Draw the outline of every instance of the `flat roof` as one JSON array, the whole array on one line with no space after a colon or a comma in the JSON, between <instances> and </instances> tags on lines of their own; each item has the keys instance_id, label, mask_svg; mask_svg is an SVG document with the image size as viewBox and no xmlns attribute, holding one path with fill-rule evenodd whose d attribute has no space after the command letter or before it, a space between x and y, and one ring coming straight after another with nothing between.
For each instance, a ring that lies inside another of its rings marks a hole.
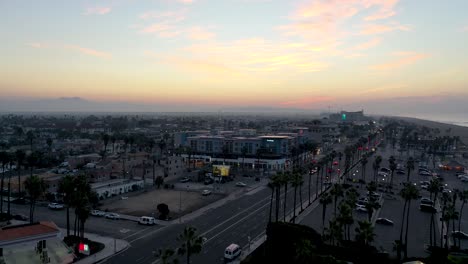
<instances>
[{"instance_id":1,"label":"flat roof","mask_svg":"<svg viewBox=\"0 0 468 264\"><path fill-rule=\"evenodd\" d=\"M7 242L28 238L30 238L47 235L56 235L60 233L60 231L54 222L47 221L43 221L37 223L5 227L1 229L0 236L0 244L3 244Z\"/></svg>"},{"instance_id":2,"label":"flat roof","mask_svg":"<svg viewBox=\"0 0 468 264\"><path fill-rule=\"evenodd\" d=\"M259 138L270 138L283 139L292 138L289 136L273 135L269 136L259 136Z\"/></svg>"}]
</instances>

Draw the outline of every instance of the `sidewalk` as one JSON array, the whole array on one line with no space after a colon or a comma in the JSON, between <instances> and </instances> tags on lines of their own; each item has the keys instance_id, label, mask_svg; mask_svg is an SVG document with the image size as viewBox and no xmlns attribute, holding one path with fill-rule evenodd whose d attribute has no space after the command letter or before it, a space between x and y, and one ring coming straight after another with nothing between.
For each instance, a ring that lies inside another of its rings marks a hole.
<instances>
[{"instance_id":1,"label":"sidewalk","mask_svg":"<svg viewBox=\"0 0 468 264\"><path fill-rule=\"evenodd\" d=\"M96 263L103 260L108 258L123 250L127 249L131 245L127 241L110 237L106 237L95 234L89 233L85 233L85 237L91 240L104 244L105 248L99 252L95 254L89 256L75 263L84 264L89 264ZM61 233L66 234L66 230L61 228Z\"/></svg>"}]
</instances>

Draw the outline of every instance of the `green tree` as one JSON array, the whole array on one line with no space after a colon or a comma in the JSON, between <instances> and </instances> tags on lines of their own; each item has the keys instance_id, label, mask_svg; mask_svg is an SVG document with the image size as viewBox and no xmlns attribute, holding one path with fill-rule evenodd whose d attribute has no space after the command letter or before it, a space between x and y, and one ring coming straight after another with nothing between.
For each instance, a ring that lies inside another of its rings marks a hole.
<instances>
[{"instance_id":1,"label":"green tree","mask_svg":"<svg viewBox=\"0 0 468 264\"><path fill-rule=\"evenodd\" d=\"M342 185L338 184L334 184L331 189L330 192L331 196L332 195L334 202L334 214L336 217L337 201L339 197L343 197L343 189Z\"/></svg>"},{"instance_id":2,"label":"green tree","mask_svg":"<svg viewBox=\"0 0 468 264\"><path fill-rule=\"evenodd\" d=\"M27 131L26 136L27 143L28 141L30 145L30 150L32 153L33 149L33 143L35 136L32 130L28 130L30 131Z\"/></svg>"},{"instance_id":3,"label":"green tree","mask_svg":"<svg viewBox=\"0 0 468 264\"><path fill-rule=\"evenodd\" d=\"M432 181L431 179L429 186L428 185L428 190L430 194L430 199L432 199L434 205L436 201L439 191L442 186L439 180L437 179L433 179ZM433 210L431 213L431 220L429 228L430 230L430 245L435 247L436 243L436 236L435 221L434 216L435 214Z\"/></svg>"},{"instance_id":4,"label":"green tree","mask_svg":"<svg viewBox=\"0 0 468 264\"><path fill-rule=\"evenodd\" d=\"M248 149L246 145L244 145L244 147L243 145L241 149L242 163L242 171L244 171L245 159L246 156L248 152Z\"/></svg>"},{"instance_id":5,"label":"green tree","mask_svg":"<svg viewBox=\"0 0 468 264\"><path fill-rule=\"evenodd\" d=\"M29 218L31 223L35 222L34 221L34 215L35 205L38 198L42 195L43 195L46 189L46 184L43 179L35 175L28 177L25 182L24 185L30 200L30 214Z\"/></svg>"},{"instance_id":6,"label":"green tree","mask_svg":"<svg viewBox=\"0 0 468 264\"><path fill-rule=\"evenodd\" d=\"M101 136L104 146L103 158L105 158L106 154L107 154L107 147L110 140L110 136L107 134L102 134L102 136Z\"/></svg>"},{"instance_id":7,"label":"green tree","mask_svg":"<svg viewBox=\"0 0 468 264\"><path fill-rule=\"evenodd\" d=\"M18 193L19 197L22 197L21 186L21 167L24 163L26 158L26 153L22 150L17 150L15 153L17 163L18 181Z\"/></svg>"},{"instance_id":8,"label":"green tree","mask_svg":"<svg viewBox=\"0 0 468 264\"><path fill-rule=\"evenodd\" d=\"M197 254L201 252L203 242L202 241L202 237L198 236L196 232L196 228L192 227L185 227L183 233L178 236L177 240L183 244L178 248L178 255L182 256L186 255L187 264L190 264L190 259L192 255Z\"/></svg>"},{"instance_id":9,"label":"green tree","mask_svg":"<svg viewBox=\"0 0 468 264\"><path fill-rule=\"evenodd\" d=\"M286 211L287 199L287 192L288 184L290 183L291 179L291 174L290 172L286 172L282 174L282 178L281 182L284 187L284 197L283 214L283 221L286 222L286 215L287 209Z\"/></svg>"},{"instance_id":10,"label":"green tree","mask_svg":"<svg viewBox=\"0 0 468 264\"><path fill-rule=\"evenodd\" d=\"M3 215L3 198L4 182L6 167L9 162L9 156L7 152L3 151L1 152L0 153L0 161L2 165L2 176L0 186L0 215Z\"/></svg>"},{"instance_id":11,"label":"green tree","mask_svg":"<svg viewBox=\"0 0 468 264\"><path fill-rule=\"evenodd\" d=\"M310 260L313 255L313 251L312 250L314 246L311 242L311 241L306 239L302 239L297 243L296 243L294 249L295 247L296 252L295 253L295 259L294 263L301 264L305 264L310 263Z\"/></svg>"},{"instance_id":12,"label":"green tree","mask_svg":"<svg viewBox=\"0 0 468 264\"><path fill-rule=\"evenodd\" d=\"M172 262L171 260L175 255L176 252L172 249L159 249L155 256L161 259L162 264L177 264L179 263L178 259L172 259Z\"/></svg>"},{"instance_id":13,"label":"green tree","mask_svg":"<svg viewBox=\"0 0 468 264\"><path fill-rule=\"evenodd\" d=\"M358 221L358 227L355 228L356 236L356 241L366 246L373 242L375 236L374 229L371 223L367 221Z\"/></svg>"},{"instance_id":14,"label":"green tree","mask_svg":"<svg viewBox=\"0 0 468 264\"><path fill-rule=\"evenodd\" d=\"M293 173L291 176L291 184L294 189L293 209L293 223L295 223L296 213L296 207L297 195L297 191L298 187L302 186L303 181L302 176L302 174L298 172L293 172Z\"/></svg>"},{"instance_id":15,"label":"green tree","mask_svg":"<svg viewBox=\"0 0 468 264\"><path fill-rule=\"evenodd\" d=\"M410 180L410 174L413 169L414 171L414 159L412 157L408 157L410 158L408 159L406 164L407 170L407 182L411 181Z\"/></svg>"},{"instance_id":16,"label":"green tree","mask_svg":"<svg viewBox=\"0 0 468 264\"><path fill-rule=\"evenodd\" d=\"M58 193L59 193L63 196L63 200L66 206L66 211L67 231L67 236L70 236L70 208L72 200L72 196L75 190L75 184L74 180L71 176L67 175L60 180L58 187Z\"/></svg>"},{"instance_id":17,"label":"green tree","mask_svg":"<svg viewBox=\"0 0 468 264\"><path fill-rule=\"evenodd\" d=\"M401 227L400 232L400 241L403 241L403 230L405 217L406 215L406 226L405 237L403 245L404 251L404 257L407 258L407 246L408 240L409 222L410 224L409 217L409 213L412 199L413 200L418 199L419 195L419 191L418 190L413 184L409 183L405 183L404 188L400 191L400 195L405 201L403 210L403 214ZM400 257L402 252L398 252L398 256Z\"/></svg>"},{"instance_id":18,"label":"green tree","mask_svg":"<svg viewBox=\"0 0 468 264\"><path fill-rule=\"evenodd\" d=\"M361 160L361 165L362 175L361 177L363 182L365 183L366 181L365 175L366 171L366 166L368 162L367 156L365 155L364 155Z\"/></svg>"},{"instance_id":19,"label":"green tree","mask_svg":"<svg viewBox=\"0 0 468 264\"><path fill-rule=\"evenodd\" d=\"M325 219L327 207L327 205L332 203L332 197L329 193L326 193L320 198L319 202L322 206L322 234L324 233L325 229Z\"/></svg>"},{"instance_id":20,"label":"green tree","mask_svg":"<svg viewBox=\"0 0 468 264\"><path fill-rule=\"evenodd\" d=\"M460 192L459 197L460 201L462 202L460 208L459 213L458 226L458 230L461 230L461 221L463 213L463 210L465 205L468 200L468 190L464 190ZM459 236L458 241L459 245L461 245L460 242L460 238Z\"/></svg>"},{"instance_id":21,"label":"green tree","mask_svg":"<svg viewBox=\"0 0 468 264\"><path fill-rule=\"evenodd\" d=\"M164 184L164 178L161 176L157 176L159 177L156 177L155 182L155 184L159 190L160 186Z\"/></svg>"}]
</instances>

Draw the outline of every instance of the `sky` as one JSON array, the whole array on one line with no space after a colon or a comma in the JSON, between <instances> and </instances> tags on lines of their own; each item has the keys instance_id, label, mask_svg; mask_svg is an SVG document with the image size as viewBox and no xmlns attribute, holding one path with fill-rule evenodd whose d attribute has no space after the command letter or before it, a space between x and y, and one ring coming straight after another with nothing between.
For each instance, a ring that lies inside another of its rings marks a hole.
<instances>
[{"instance_id":1,"label":"sky","mask_svg":"<svg viewBox=\"0 0 468 264\"><path fill-rule=\"evenodd\" d=\"M11 103L67 97L76 97L99 103L178 106L193 110L226 107L257 107L313 109L371 108L374 113L406 114L399 106L399 102L405 102L406 106L421 106L407 114L427 113L436 110L429 106L437 99L439 110L448 114L455 112L452 99L459 105L468 104L468 0L450 0L450 4L440 0L317 0L300 1L284 0L138 0L80 1L46 0L36 1L0 1L0 36L0 101Z\"/></svg>"}]
</instances>

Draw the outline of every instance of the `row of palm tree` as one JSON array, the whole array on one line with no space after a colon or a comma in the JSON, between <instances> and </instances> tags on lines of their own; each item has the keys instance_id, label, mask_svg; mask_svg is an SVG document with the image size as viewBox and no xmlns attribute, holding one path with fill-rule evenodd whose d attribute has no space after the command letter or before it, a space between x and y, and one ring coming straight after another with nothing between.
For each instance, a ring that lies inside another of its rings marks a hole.
<instances>
[{"instance_id":1,"label":"row of palm tree","mask_svg":"<svg viewBox=\"0 0 468 264\"><path fill-rule=\"evenodd\" d=\"M293 216L292 221L295 222L296 217L298 190L299 192L299 200L301 211L303 211L303 204L302 187L304 182L303 179L304 170L296 169L297 170L290 171L280 172L273 176L267 186L271 189L270 203L269 218L269 222L272 222L273 204L273 199L276 194L275 215L275 222L279 221L280 201L281 189L284 188L283 219L283 221L286 222L287 200L288 186L290 185L294 188L293 207ZM310 185L310 179L309 182Z\"/></svg>"},{"instance_id":2,"label":"row of palm tree","mask_svg":"<svg viewBox=\"0 0 468 264\"><path fill-rule=\"evenodd\" d=\"M181 243L179 247L175 249L168 248L164 249L159 249L155 254L156 257L160 258L162 264L178 264L180 260L176 257L181 257L185 256L187 264L191 264L191 257L196 254L200 253L203 245L203 237L199 236L195 227L186 226L181 234L177 238L177 242Z\"/></svg>"},{"instance_id":3,"label":"row of palm tree","mask_svg":"<svg viewBox=\"0 0 468 264\"><path fill-rule=\"evenodd\" d=\"M341 184L334 184L329 192L325 193L319 200L322 207L322 235L324 240L334 245L351 240L351 226L355 223L352 209L357 201L358 197L358 191L354 188L348 188L346 191ZM368 246L373 240L375 236L369 216L369 220L363 221L358 221L358 225L355 229L355 240L364 246ZM333 203L334 209L333 216L329 223L327 228L325 225L325 218L327 209L327 205ZM371 185L368 189L372 190L374 185ZM341 199L338 205L338 198L342 198Z\"/></svg>"}]
</instances>

